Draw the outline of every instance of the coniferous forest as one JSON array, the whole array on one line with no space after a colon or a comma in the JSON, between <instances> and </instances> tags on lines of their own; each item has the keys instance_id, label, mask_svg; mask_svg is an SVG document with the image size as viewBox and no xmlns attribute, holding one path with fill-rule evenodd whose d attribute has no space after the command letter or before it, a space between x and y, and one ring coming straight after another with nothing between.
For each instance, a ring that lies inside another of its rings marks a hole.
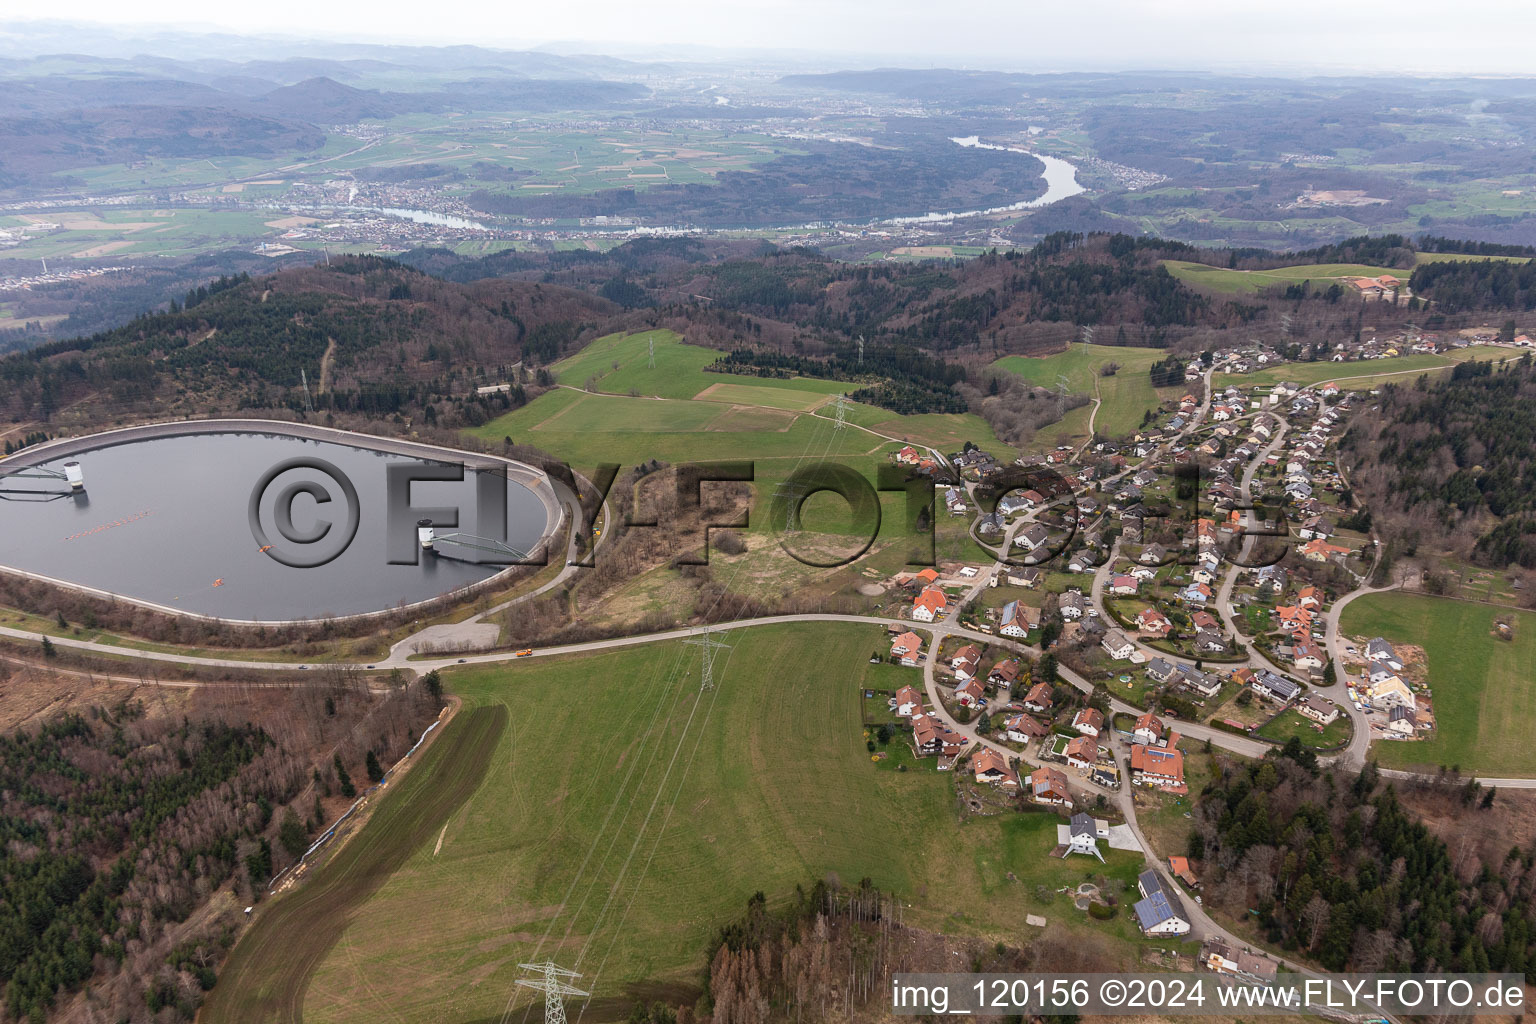
<instances>
[{"instance_id":1,"label":"coniferous forest","mask_svg":"<svg viewBox=\"0 0 1536 1024\"><path fill-rule=\"evenodd\" d=\"M1337 971L1447 971L1524 973L1536 949L1536 849L1511 847L1501 863L1480 863L1459 872L1446 845L1408 811L1370 763L1358 777L1318 769L1315 757L1293 740L1285 752L1243 765L1228 763L1201 795L1187 853L1203 865L1202 882L1206 902L1237 919L1254 909L1269 941ZM1498 815L1492 791L1479 792L1473 783L1463 788L1472 814L1488 815L1491 829Z\"/></svg>"},{"instance_id":2,"label":"coniferous forest","mask_svg":"<svg viewBox=\"0 0 1536 1024\"><path fill-rule=\"evenodd\" d=\"M1487 565L1536 567L1536 454L1530 440L1536 437L1536 370L1529 355L1498 370L1485 361L1459 364L1451 375L1435 382L1423 376L1411 384L1388 384L1382 388L1378 408L1358 415L1340 446L1354 462L1351 479L1368 498L1375 523L1411 544L1448 540Z\"/></svg>"}]
</instances>

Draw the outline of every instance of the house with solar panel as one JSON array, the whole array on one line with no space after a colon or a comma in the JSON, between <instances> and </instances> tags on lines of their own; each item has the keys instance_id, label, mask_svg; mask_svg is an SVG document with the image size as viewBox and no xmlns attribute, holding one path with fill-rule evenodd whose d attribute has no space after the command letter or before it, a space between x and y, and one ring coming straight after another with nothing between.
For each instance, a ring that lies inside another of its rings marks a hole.
<instances>
[{"instance_id":1,"label":"house with solar panel","mask_svg":"<svg viewBox=\"0 0 1536 1024\"><path fill-rule=\"evenodd\" d=\"M1166 885L1154 870L1148 869L1138 876L1138 891L1144 896L1133 908L1139 925L1145 935L1183 935L1191 931L1191 923L1186 914L1180 898L1172 888Z\"/></svg>"}]
</instances>

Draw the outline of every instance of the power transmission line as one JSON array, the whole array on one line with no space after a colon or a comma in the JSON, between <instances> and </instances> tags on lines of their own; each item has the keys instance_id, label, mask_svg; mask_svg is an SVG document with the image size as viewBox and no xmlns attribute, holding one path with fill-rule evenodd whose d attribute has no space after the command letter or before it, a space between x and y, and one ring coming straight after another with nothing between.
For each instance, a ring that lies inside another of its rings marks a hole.
<instances>
[{"instance_id":1,"label":"power transmission line","mask_svg":"<svg viewBox=\"0 0 1536 1024\"><path fill-rule=\"evenodd\" d=\"M714 651L718 649L729 649L729 645L713 639L710 635L709 627L705 626L701 635L683 640L684 644L699 646L701 650L702 676L700 690L714 690L713 667Z\"/></svg>"},{"instance_id":2,"label":"power transmission line","mask_svg":"<svg viewBox=\"0 0 1536 1024\"><path fill-rule=\"evenodd\" d=\"M523 969L539 972L543 977L532 979L518 979L515 984L544 992L545 996L545 1024L566 1024L567 1020L564 1004L564 996L587 996L591 994L571 986L561 979L581 977L579 973L565 969L550 961L535 963L522 963L518 965Z\"/></svg>"}]
</instances>

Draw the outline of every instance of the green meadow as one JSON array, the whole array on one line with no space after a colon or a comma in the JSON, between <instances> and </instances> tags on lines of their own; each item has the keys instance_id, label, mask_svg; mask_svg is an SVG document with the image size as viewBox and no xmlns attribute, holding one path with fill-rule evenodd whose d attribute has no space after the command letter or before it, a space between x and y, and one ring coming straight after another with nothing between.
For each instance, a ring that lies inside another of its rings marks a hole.
<instances>
[{"instance_id":1,"label":"green meadow","mask_svg":"<svg viewBox=\"0 0 1536 1024\"><path fill-rule=\"evenodd\" d=\"M909 903L908 922L1016 942L1026 912L1048 917L1045 941L1067 942L1094 931L1131 964L1142 942L1124 904L1111 922L1093 922L1054 890L1101 876L1132 887L1141 856L1106 850L1107 866L1083 857L1054 860L1056 814L1013 813L957 819L953 776L935 772L932 761L913 761L905 773L882 768L866 750L862 688L918 681L918 671L868 665L868 656L889 642L875 626L816 624L731 631L716 661L717 687L700 692L697 650L674 641L609 652L453 671L447 685L471 709L507 708L510 723L486 758L485 778L468 799L448 811L443 829L420 840L380 887L327 926L334 941L317 959L302 998L303 1019L318 1024L376 1021L492 1020L534 998L515 989L519 962L550 957L579 970L599 1005L644 982L696 985L715 932L759 890L778 903L800 886L833 876L853 885L865 877Z\"/></svg>"},{"instance_id":2,"label":"green meadow","mask_svg":"<svg viewBox=\"0 0 1536 1024\"><path fill-rule=\"evenodd\" d=\"M659 330L600 338L551 367L560 387L470 432L493 442L508 436L582 466L611 461L630 463L655 459L673 462L724 459L806 460L887 452L893 443L914 443L952 452L971 439L1003 459L1012 459L1017 451L998 440L984 420L969 414L897 415L885 409L849 402L844 412L849 428L834 430L835 395L853 389L848 383L808 378L762 378L706 372L703 368L721 357L719 351L686 344L672 331Z\"/></svg>"},{"instance_id":3,"label":"green meadow","mask_svg":"<svg viewBox=\"0 0 1536 1024\"><path fill-rule=\"evenodd\" d=\"M1161 400L1157 390L1152 387L1148 370L1153 364L1166 356L1164 350L1074 343L1063 352L1044 357L1008 356L997 360L993 365L1022 377L1033 385L1054 389L1060 377L1066 377L1071 392L1099 396L1100 406L1093 425L1098 432L1110 436L1121 436L1135 432L1147 410L1155 408ZM1120 366L1113 376L1101 376L1100 369L1111 362ZM1164 389L1174 396L1183 389Z\"/></svg>"},{"instance_id":4,"label":"green meadow","mask_svg":"<svg viewBox=\"0 0 1536 1024\"><path fill-rule=\"evenodd\" d=\"M1536 775L1536 710L1536 613L1514 612L1515 638L1510 642L1493 636L1494 616L1506 612L1485 604L1399 593L1369 595L1351 602L1344 611L1340 629L1349 636L1382 636L1394 643L1416 644L1424 648L1437 725L1433 739L1414 741L1375 741L1371 751L1381 765L1400 768L1450 766L1492 777L1525 777Z\"/></svg>"}]
</instances>

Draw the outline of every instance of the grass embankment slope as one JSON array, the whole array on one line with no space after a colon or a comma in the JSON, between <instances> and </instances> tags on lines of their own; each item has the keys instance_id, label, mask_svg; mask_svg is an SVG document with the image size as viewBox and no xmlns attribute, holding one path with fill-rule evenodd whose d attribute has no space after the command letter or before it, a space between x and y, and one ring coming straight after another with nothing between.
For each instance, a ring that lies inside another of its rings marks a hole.
<instances>
[{"instance_id":1,"label":"grass embankment slope","mask_svg":"<svg viewBox=\"0 0 1536 1024\"><path fill-rule=\"evenodd\" d=\"M1006 356L993 364L1038 386L1054 389L1060 377L1066 377L1071 391L1099 397L1101 404L1094 422L1096 431L1108 436L1121 436L1134 432L1140 425L1146 411L1156 407L1160 400L1159 392L1152 387L1148 371L1153 364L1167 355L1164 350L1088 344L1073 344L1063 352L1044 357ZM1112 376L1100 376L1100 369L1108 363L1117 363L1120 369ZM1086 431L1087 411L1073 410L1068 419L1080 413L1079 430ZM1175 397L1185 389L1181 387L1163 390Z\"/></svg>"},{"instance_id":2,"label":"grass embankment slope","mask_svg":"<svg viewBox=\"0 0 1536 1024\"><path fill-rule=\"evenodd\" d=\"M675 641L600 653L453 671L447 682L467 702L464 713L505 708L511 723L492 749L455 749L486 769L471 799L432 818L435 827L392 834L392 820L417 821L415 814L379 815L366 828L361 849L400 848L399 865L352 865L350 871L391 876L352 913L288 914L260 947L289 938L296 966L262 961L289 989L302 988L307 1022L497 1020L514 994L521 960L552 958L580 971L605 1020L633 983L699 983L711 937L759 889L773 900L832 872L850 884L866 876L911 904L907 922L1017 942L1024 913L1044 913L1051 922L1044 941L1078 941L1089 931L1102 935L1132 963L1141 941L1124 907L1111 923L1092 922L1060 895L1040 903L1036 885L1052 890L1102 873L1131 884L1140 855L1107 851L1107 867L1087 858L1051 859L1057 816L1019 813L958 821L951 777L935 772L932 760L902 774L870 761L861 720L861 688L919 681L919 672L866 663L887 640L878 626L804 623L731 632L716 660L718 687L700 694L697 650ZM232 968L222 1007L279 984L275 979ZM436 792L403 788L389 801L438 803ZM306 988L291 980L323 953Z\"/></svg>"},{"instance_id":3,"label":"grass embankment slope","mask_svg":"<svg viewBox=\"0 0 1536 1024\"><path fill-rule=\"evenodd\" d=\"M206 1024L253 1021L296 1023L304 1020L303 998L316 966L326 958L349 921L420 845L429 842L453 812L480 786L510 717L504 706L489 704L459 712L396 785L385 791L368 824L305 882L266 906L238 943L198 1018Z\"/></svg>"},{"instance_id":4,"label":"grass embankment slope","mask_svg":"<svg viewBox=\"0 0 1536 1024\"><path fill-rule=\"evenodd\" d=\"M1507 611L1482 604L1398 593L1369 595L1353 601L1344 610L1341 628L1349 636L1380 637L1424 647L1438 728L1433 739L1421 741L1377 741L1372 752L1383 766L1409 768L1459 765L1463 771L1494 777L1526 777L1536 775L1536 646L1536 614L1515 611L1515 640L1498 640L1492 635L1494 616Z\"/></svg>"},{"instance_id":5,"label":"grass embankment slope","mask_svg":"<svg viewBox=\"0 0 1536 1024\"><path fill-rule=\"evenodd\" d=\"M615 461L631 464L654 458L672 462L724 459L791 459L862 455L883 451L893 438L954 451L969 439L1010 460L1016 452L1001 443L982 419L971 415L900 416L876 407L850 403L846 419L856 426L831 434L828 429L836 394L856 389L851 383L802 378L784 380L705 372L703 368L723 356L720 351L685 344L674 331L655 331L603 337L551 367L562 387L470 432L493 442L509 436L582 466ZM655 341L655 368L650 367L650 342Z\"/></svg>"}]
</instances>

